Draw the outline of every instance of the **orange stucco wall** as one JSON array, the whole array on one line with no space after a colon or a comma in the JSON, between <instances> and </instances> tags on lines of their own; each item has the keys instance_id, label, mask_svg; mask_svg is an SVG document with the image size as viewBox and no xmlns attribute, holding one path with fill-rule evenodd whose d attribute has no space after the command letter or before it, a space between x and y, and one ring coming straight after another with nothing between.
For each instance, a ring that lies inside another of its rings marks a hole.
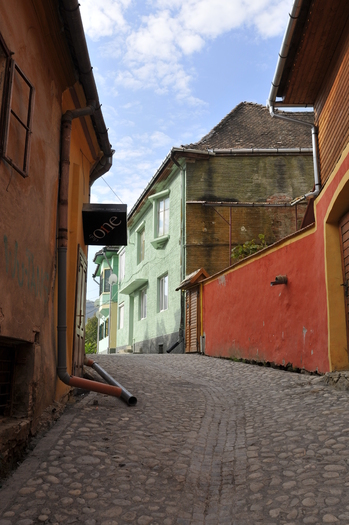
<instances>
[{"instance_id":1,"label":"orange stucco wall","mask_svg":"<svg viewBox=\"0 0 349 525\"><path fill-rule=\"evenodd\" d=\"M0 31L14 59L35 88L29 176L24 178L2 159L0 159L0 336L0 344L14 343L13 352L23 341L27 362L26 379L32 402L29 412L34 419L55 399L60 398L70 389L56 378L57 343L57 272L56 249L57 210L59 175L61 116L65 110L74 108L77 100L82 107L85 103L80 85L75 85L75 102L68 87L74 85L75 75L62 32L56 2L37 0L27 2L15 1L1 3ZM89 143L79 120L73 122L70 165L68 255L67 362L70 373L74 324L77 256L78 244L87 252L83 239L81 210L83 202L89 202L89 173L100 152L90 119L86 118L90 138Z\"/></svg>"},{"instance_id":2,"label":"orange stucco wall","mask_svg":"<svg viewBox=\"0 0 349 525\"><path fill-rule=\"evenodd\" d=\"M342 281L338 224L339 219L349 208L349 151L345 150L324 190L315 203L316 224L250 258L206 281L203 286L202 313L206 353L211 356L236 357L284 365L288 364L311 371L325 372L330 370L347 368L348 363L343 290L340 286ZM287 274L289 284L270 287L270 283L279 274Z\"/></svg>"},{"instance_id":3,"label":"orange stucco wall","mask_svg":"<svg viewBox=\"0 0 349 525\"><path fill-rule=\"evenodd\" d=\"M0 31L14 59L35 88L35 93L29 174L25 179L5 162L0 160L0 223L1 227L0 248L0 280L1 338L35 344L35 365L31 364L34 352L28 350L27 363L28 372L34 368L34 375L26 377L28 391L32 392L35 406L30 407L34 418L54 399L56 375L54 295L57 199L59 172L61 100L64 80L51 52L49 40L43 30L38 12L31 3L14 1L1 3Z\"/></svg>"}]
</instances>

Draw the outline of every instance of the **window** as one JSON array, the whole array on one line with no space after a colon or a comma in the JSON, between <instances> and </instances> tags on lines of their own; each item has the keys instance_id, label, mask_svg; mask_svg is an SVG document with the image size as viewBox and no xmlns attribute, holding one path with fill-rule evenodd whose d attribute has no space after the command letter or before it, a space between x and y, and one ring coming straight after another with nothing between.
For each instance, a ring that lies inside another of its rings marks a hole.
<instances>
[{"instance_id":1,"label":"window","mask_svg":"<svg viewBox=\"0 0 349 525\"><path fill-rule=\"evenodd\" d=\"M104 292L110 292L110 286L109 281L110 273L110 269L105 269L101 275L100 280L100 291L99 289L100 295Z\"/></svg>"},{"instance_id":2,"label":"window","mask_svg":"<svg viewBox=\"0 0 349 525\"><path fill-rule=\"evenodd\" d=\"M168 309L168 275L165 275L159 279L159 311L163 311Z\"/></svg>"},{"instance_id":3,"label":"window","mask_svg":"<svg viewBox=\"0 0 349 525\"><path fill-rule=\"evenodd\" d=\"M137 233L137 234L138 240L137 238L138 244L138 264L144 260L145 256L145 228L142 229L142 230Z\"/></svg>"},{"instance_id":4,"label":"window","mask_svg":"<svg viewBox=\"0 0 349 525\"><path fill-rule=\"evenodd\" d=\"M169 194L170 196L170 190L168 189L163 191L156 194L150 196L149 199L153 206L153 223L154 227L153 232L154 238L150 242L155 249L163 249L166 245L170 237L169 232L169 223L170 201Z\"/></svg>"},{"instance_id":5,"label":"window","mask_svg":"<svg viewBox=\"0 0 349 525\"><path fill-rule=\"evenodd\" d=\"M121 303L119 306L118 311L119 309L118 322L118 328L121 329L124 327L124 303Z\"/></svg>"},{"instance_id":6,"label":"window","mask_svg":"<svg viewBox=\"0 0 349 525\"><path fill-rule=\"evenodd\" d=\"M24 177L28 176L29 165L30 143L32 131L32 118L34 99L34 88L14 60L1 35L0 36L0 96L1 108L0 149L1 155L4 159L9 164Z\"/></svg>"},{"instance_id":7,"label":"window","mask_svg":"<svg viewBox=\"0 0 349 525\"><path fill-rule=\"evenodd\" d=\"M147 290L145 287L140 293L140 319L144 319L146 318L147 310Z\"/></svg>"},{"instance_id":8,"label":"window","mask_svg":"<svg viewBox=\"0 0 349 525\"><path fill-rule=\"evenodd\" d=\"M160 237L169 234L169 198L167 198L157 201L157 236Z\"/></svg>"},{"instance_id":9,"label":"window","mask_svg":"<svg viewBox=\"0 0 349 525\"><path fill-rule=\"evenodd\" d=\"M121 252L119 254L119 285L124 280L125 276L125 249L123 248Z\"/></svg>"},{"instance_id":10,"label":"window","mask_svg":"<svg viewBox=\"0 0 349 525\"><path fill-rule=\"evenodd\" d=\"M108 333L109 319L107 319L99 325L99 340L101 340L108 336Z\"/></svg>"}]
</instances>

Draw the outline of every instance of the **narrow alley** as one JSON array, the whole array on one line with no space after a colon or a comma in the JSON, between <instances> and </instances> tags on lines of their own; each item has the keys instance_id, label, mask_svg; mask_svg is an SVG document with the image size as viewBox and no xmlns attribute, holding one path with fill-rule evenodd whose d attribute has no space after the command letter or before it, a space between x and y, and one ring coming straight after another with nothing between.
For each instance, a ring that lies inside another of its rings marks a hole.
<instances>
[{"instance_id":1,"label":"narrow alley","mask_svg":"<svg viewBox=\"0 0 349 525\"><path fill-rule=\"evenodd\" d=\"M94 357L111 375L138 398L138 404L131 408L118 399L91 392L68 408L60 419L42 439L0 490L0 525L68 524L101 525L193 525L298 524L349 523L349 394L325 385L323 377L298 374L198 355L112 355Z\"/></svg>"}]
</instances>

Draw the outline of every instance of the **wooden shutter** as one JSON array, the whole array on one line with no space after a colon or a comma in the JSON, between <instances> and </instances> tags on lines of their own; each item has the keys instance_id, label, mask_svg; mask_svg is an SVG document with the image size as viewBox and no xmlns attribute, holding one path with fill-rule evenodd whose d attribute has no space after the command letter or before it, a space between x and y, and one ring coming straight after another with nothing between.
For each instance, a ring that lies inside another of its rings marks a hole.
<instances>
[{"instance_id":1,"label":"wooden shutter","mask_svg":"<svg viewBox=\"0 0 349 525\"><path fill-rule=\"evenodd\" d=\"M85 331L86 292L87 272L87 262L86 257L80 246L78 246L78 254L77 273L76 290L75 313L74 347L73 350L73 374L80 377L82 376L85 351L84 347Z\"/></svg>"},{"instance_id":2,"label":"wooden shutter","mask_svg":"<svg viewBox=\"0 0 349 525\"><path fill-rule=\"evenodd\" d=\"M199 288L195 287L187 291L186 296L186 345L185 350L187 353L196 352L199 350L199 309L198 305L199 301Z\"/></svg>"}]
</instances>

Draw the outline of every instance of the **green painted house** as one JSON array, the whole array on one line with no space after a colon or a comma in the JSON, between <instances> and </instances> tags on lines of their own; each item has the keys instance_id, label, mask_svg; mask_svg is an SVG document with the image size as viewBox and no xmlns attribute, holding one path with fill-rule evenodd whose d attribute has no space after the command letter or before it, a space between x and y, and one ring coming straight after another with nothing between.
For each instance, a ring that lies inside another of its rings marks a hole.
<instances>
[{"instance_id":1,"label":"green painted house","mask_svg":"<svg viewBox=\"0 0 349 525\"><path fill-rule=\"evenodd\" d=\"M189 283L189 288L198 284L193 275L211 275L232 264L231 251L233 247L264 234L267 243L271 244L301 228L305 207L303 203L292 205L294 200L313 188L313 164L310 132L290 122L270 118L268 110L261 105L250 103L241 103L218 124L213 130L197 143L172 149L141 195L128 215L128 245L119 252L117 351L124 350L147 353L198 351L200 343L200 301L195 299L195 311L188 317L188 312L192 307L184 283ZM190 342L184 337L195 321L196 331ZM311 122L314 118L312 112L304 112L300 115Z\"/></svg>"},{"instance_id":2,"label":"green painted house","mask_svg":"<svg viewBox=\"0 0 349 525\"><path fill-rule=\"evenodd\" d=\"M119 267L119 247L110 246L104 248L96 253L94 259L96 267L93 278L99 285L99 298L94 302L97 309L96 315L98 319L97 346L97 353L116 353L116 348L118 301L118 292L117 279Z\"/></svg>"}]
</instances>

